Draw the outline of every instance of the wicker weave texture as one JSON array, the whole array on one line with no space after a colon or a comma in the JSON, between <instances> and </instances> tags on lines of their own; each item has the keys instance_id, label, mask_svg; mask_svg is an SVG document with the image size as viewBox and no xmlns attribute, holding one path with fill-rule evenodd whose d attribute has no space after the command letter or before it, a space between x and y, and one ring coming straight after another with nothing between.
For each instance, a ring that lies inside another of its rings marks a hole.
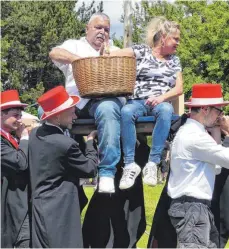
<instances>
[{"instance_id":1,"label":"wicker weave texture","mask_svg":"<svg viewBox=\"0 0 229 249\"><path fill-rule=\"evenodd\" d=\"M73 73L81 97L101 97L108 96L106 97L119 96L127 96L133 94L134 87L136 79L136 61L134 57L122 56L110 56L106 57L100 56L102 57L91 57L79 59L72 63Z\"/></svg>"}]
</instances>

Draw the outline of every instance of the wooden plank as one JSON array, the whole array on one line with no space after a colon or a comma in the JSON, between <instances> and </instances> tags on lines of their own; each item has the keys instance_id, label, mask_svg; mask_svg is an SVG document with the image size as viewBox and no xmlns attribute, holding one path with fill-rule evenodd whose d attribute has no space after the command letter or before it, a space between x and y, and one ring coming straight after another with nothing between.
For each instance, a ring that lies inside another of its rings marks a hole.
<instances>
[{"instance_id":1,"label":"wooden plank","mask_svg":"<svg viewBox=\"0 0 229 249\"><path fill-rule=\"evenodd\" d=\"M74 124L72 129L71 132L73 134L75 134L87 136L91 131L96 130L96 126L92 124L88 124L82 125L82 124L80 125ZM136 125L136 129L137 133L140 133L147 134L151 135L154 125L154 123L137 123Z\"/></svg>"},{"instance_id":2,"label":"wooden plank","mask_svg":"<svg viewBox=\"0 0 229 249\"><path fill-rule=\"evenodd\" d=\"M181 116L184 112L185 111L184 106L184 94L181 95L176 99L172 101L172 104L174 108L175 114L177 114Z\"/></svg>"},{"instance_id":3,"label":"wooden plank","mask_svg":"<svg viewBox=\"0 0 229 249\"><path fill-rule=\"evenodd\" d=\"M79 125L73 124L73 126L70 132L73 134L75 134L87 136L91 131L96 130L96 126L93 124L89 124L81 125L83 124Z\"/></svg>"}]
</instances>

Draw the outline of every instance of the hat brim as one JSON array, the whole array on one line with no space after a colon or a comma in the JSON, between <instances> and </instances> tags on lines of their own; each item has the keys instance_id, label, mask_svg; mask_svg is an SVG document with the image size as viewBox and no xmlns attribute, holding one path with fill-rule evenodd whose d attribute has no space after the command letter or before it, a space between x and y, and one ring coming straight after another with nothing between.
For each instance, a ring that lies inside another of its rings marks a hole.
<instances>
[{"instance_id":1,"label":"hat brim","mask_svg":"<svg viewBox=\"0 0 229 249\"><path fill-rule=\"evenodd\" d=\"M19 104L12 104L1 106L0 107L1 110L4 110L12 108L23 108L23 109L28 106L28 104L24 104L23 103Z\"/></svg>"},{"instance_id":2,"label":"hat brim","mask_svg":"<svg viewBox=\"0 0 229 249\"><path fill-rule=\"evenodd\" d=\"M220 103L216 104L218 103L214 104L194 104L191 102L187 102L183 103L186 105L184 106L191 107L195 107L210 106L225 106L229 105L229 101L225 101L222 103Z\"/></svg>"},{"instance_id":3,"label":"hat brim","mask_svg":"<svg viewBox=\"0 0 229 249\"><path fill-rule=\"evenodd\" d=\"M69 109L74 106L80 101L80 97L78 96L70 96L73 100L73 102L70 106L65 108L61 110L48 115L47 116L44 112L42 115L40 119L40 120L44 121L42 120L46 120L46 119L56 115L68 109Z\"/></svg>"}]
</instances>

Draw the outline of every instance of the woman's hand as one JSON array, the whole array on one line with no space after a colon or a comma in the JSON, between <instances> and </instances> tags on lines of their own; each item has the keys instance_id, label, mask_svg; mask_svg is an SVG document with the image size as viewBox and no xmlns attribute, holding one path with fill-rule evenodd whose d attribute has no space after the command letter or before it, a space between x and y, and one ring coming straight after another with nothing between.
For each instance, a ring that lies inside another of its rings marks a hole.
<instances>
[{"instance_id":1,"label":"woman's hand","mask_svg":"<svg viewBox=\"0 0 229 249\"><path fill-rule=\"evenodd\" d=\"M163 102L164 100L163 96L157 96L159 97L151 96L146 100L145 104L146 103L148 105L153 107Z\"/></svg>"},{"instance_id":2,"label":"woman's hand","mask_svg":"<svg viewBox=\"0 0 229 249\"><path fill-rule=\"evenodd\" d=\"M227 137L229 134L229 116L222 116L224 117L220 118L219 122L220 126L220 128L223 134L224 133Z\"/></svg>"}]
</instances>

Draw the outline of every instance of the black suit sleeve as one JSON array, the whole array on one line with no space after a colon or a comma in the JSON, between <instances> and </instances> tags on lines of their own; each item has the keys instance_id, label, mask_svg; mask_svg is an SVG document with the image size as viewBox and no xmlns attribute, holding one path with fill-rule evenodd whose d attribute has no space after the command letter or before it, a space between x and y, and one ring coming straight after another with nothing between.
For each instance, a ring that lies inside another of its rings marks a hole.
<instances>
[{"instance_id":1,"label":"black suit sleeve","mask_svg":"<svg viewBox=\"0 0 229 249\"><path fill-rule=\"evenodd\" d=\"M9 171L17 172L26 170L28 166L28 162L27 158L28 154L28 140L21 140L18 150L13 147L12 147L3 139L1 139L1 162L2 172L5 173Z\"/></svg>"},{"instance_id":2,"label":"black suit sleeve","mask_svg":"<svg viewBox=\"0 0 229 249\"><path fill-rule=\"evenodd\" d=\"M229 136L226 136L223 142L223 146L225 147L229 147Z\"/></svg>"},{"instance_id":3,"label":"black suit sleeve","mask_svg":"<svg viewBox=\"0 0 229 249\"><path fill-rule=\"evenodd\" d=\"M98 160L98 155L97 151L94 147L93 144L93 140L89 140L86 144L85 157L83 154L80 150L77 143L75 143L68 149L67 158L68 162L68 166L73 170L77 172L77 176L80 178L88 178L95 177L97 172Z\"/></svg>"}]
</instances>

